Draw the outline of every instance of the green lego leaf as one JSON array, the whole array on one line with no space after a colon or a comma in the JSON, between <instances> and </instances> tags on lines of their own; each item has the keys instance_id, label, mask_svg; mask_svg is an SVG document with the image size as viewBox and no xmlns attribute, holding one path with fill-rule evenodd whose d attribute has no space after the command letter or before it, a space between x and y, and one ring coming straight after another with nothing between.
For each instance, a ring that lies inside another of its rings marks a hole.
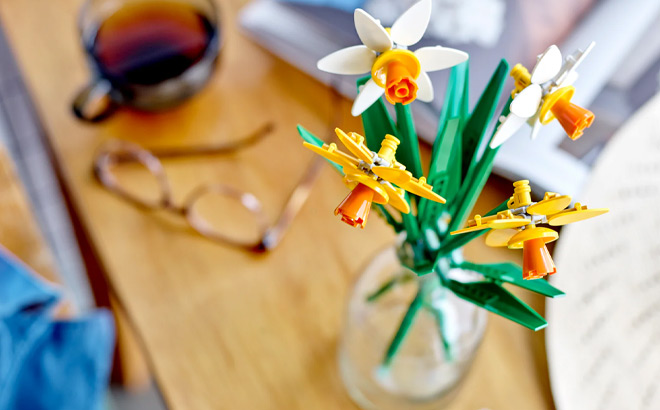
<instances>
[{"instance_id":1,"label":"green lego leaf","mask_svg":"<svg viewBox=\"0 0 660 410\"><path fill-rule=\"evenodd\" d=\"M397 121L396 125L399 132L395 135L400 139L400 144L397 149L396 156L397 161L404 165L408 171L412 173L414 177L419 178L423 176L422 166L420 157L418 137L416 133L411 111L410 105L404 105L397 103L395 106Z\"/></svg>"},{"instance_id":2,"label":"green lego leaf","mask_svg":"<svg viewBox=\"0 0 660 410\"><path fill-rule=\"evenodd\" d=\"M297 128L298 132L303 139L305 141L313 145L320 147L324 145L324 141L317 137L300 125L298 125ZM326 161L332 165L341 175L344 175L342 166L330 160L326 159Z\"/></svg>"},{"instance_id":3,"label":"green lego leaf","mask_svg":"<svg viewBox=\"0 0 660 410\"><path fill-rule=\"evenodd\" d=\"M462 96L460 108L460 116L462 119L463 126L469 115L469 60L464 61L466 62L460 63L465 65L464 72L464 76Z\"/></svg>"},{"instance_id":4,"label":"green lego leaf","mask_svg":"<svg viewBox=\"0 0 660 410\"><path fill-rule=\"evenodd\" d=\"M471 166L468 170L467 175L453 204L452 209L453 218L449 225L449 232L456 230L464 224L465 220L475 204L477 199L488 179L492 170L494 159L500 147L494 149L487 145L483 154L476 164L476 166ZM509 111L509 106L512 100L510 97L503 110L499 117L508 115ZM495 128L492 134L494 134L497 128Z\"/></svg>"},{"instance_id":5,"label":"green lego leaf","mask_svg":"<svg viewBox=\"0 0 660 410\"><path fill-rule=\"evenodd\" d=\"M483 141L488 126L492 118L500 99L504 84L510 67L505 59L501 60L468 120L463 131L462 174L461 178L465 178L470 167L476 165L479 148L483 145Z\"/></svg>"},{"instance_id":6,"label":"green lego leaf","mask_svg":"<svg viewBox=\"0 0 660 410\"><path fill-rule=\"evenodd\" d=\"M556 288L544 279L524 280L522 276L522 268L513 263L477 264L469 262L464 262L457 266L463 269L475 271L480 273L489 279L498 283L505 282L536 293L552 298L565 296L564 292Z\"/></svg>"},{"instance_id":7,"label":"green lego leaf","mask_svg":"<svg viewBox=\"0 0 660 410\"><path fill-rule=\"evenodd\" d=\"M303 125L299 125L298 124L297 129L300 135L303 139L304 141L314 145L320 147L324 144L324 141L314 135L309 131L302 126Z\"/></svg>"},{"instance_id":8,"label":"green lego leaf","mask_svg":"<svg viewBox=\"0 0 660 410\"><path fill-rule=\"evenodd\" d=\"M467 99L468 69L468 62L464 62L452 68L446 92L443 106L438 123L438 130L434 144L429 169L429 173L427 179L432 179L435 173L444 172L447 170L444 159L438 159L438 156L446 154L446 148L447 144L443 141L445 137L454 138L454 132L445 132L451 121L455 119L459 120L458 128L459 134L465 118L467 114ZM460 141L451 143L450 147L461 143ZM445 152L441 149L445 146Z\"/></svg>"},{"instance_id":9,"label":"green lego leaf","mask_svg":"<svg viewBox=\"0 0 660 410\"><path fill-rule=\"evenodd\" d=\"M492 282L476 282L464 283L449 279L445 279L446 286L453 291L456 295L489 311L499 315L535 331L539 330L547 326L546 320L529 306L502 287Z\"/></svg>"},{"instance_id":10,"label":"green lego leaf","mask_svg":"<svg viewBox=\"0 0 660 410\"><path fill-rule=\"evenodd\" d=\"M387 133L395 136L400 139L397 130L396 126L390 115L382 98L373 104L361 114L361 117L365 133L366 142L369 149L376 152L380 149L381 143ZM357 80L358 93L360 86L364 85L371 77L366 76Z\"/></svg>"},{"instance_id":11,"label":"green lego leaf","mask_svg":"<svg viewBox=\"0 0 660 410\"><path fill-rule=\"evenodd\" d=\"M460 188L462 180L461 171L462 163L461 156L463 143L461 136L460 123L456 123L456 127L453 131L454 122L450 121L445 128L446 131L451 132L455 132L451 149L450 159L447 165L447 180L445 192L446 192L447 198L454 200Z\"/></svg>"},{"instance_id":12,"label":"green lego leaf","mask_svg":"<svg viewBox=\"0 0 660 410\"><path fill-rule=\"evenodd\" d=\"M429 176L427 182L433 186L433 190L450 202L453 198L460 187L460 179L458 178L460 170L460 162L452 162L452 158L455 158L455 142L460 140L460 118L450 118L444 128L442 135L438 137L439 145L436 153L433 172L429 172ZM420 221L427 222L432 219L434 215L439 215L441 209L446 205L425 199L421 199L419 207Z\"/></svg>"},{"instance_id":13,"label":"green lego leaf","mask_svg":"<svg viewBox=\"0 0 660 410\"><path fill-rule=\"evenodd\" d=\"M446 199L448 203L452 202L461 184L461 163L462 141L460 136L467 113L468 107L467 97L468 93L468 84L469 64L467 61L452 67L450 75L443 106L438 123L438 132L434 143L427 177L427 181L434 187L434 191L438 193ZM428 226L432 225L441 213L443 205L422 199L419 205L419 214L421 222Z\"/></svg>"},{"instance_id":14,"label":"green lego leaf","mask_svg":"<svg viewBox=\"0 0 660 410\"><path fill-rule=\"evenodd\" d=\"M460 161L452 161L457 151L456 147L460 147L460 118L452 118L447 122L441 137L442 142L439 146L434 165L434 174L429 176L429 181L434 181L445 178L446 182L441 186L442 190L436 189L435 191L447 199L452 198L460 187L460 176L458 173L460 170Z\"/></svg>"}]
</instances>

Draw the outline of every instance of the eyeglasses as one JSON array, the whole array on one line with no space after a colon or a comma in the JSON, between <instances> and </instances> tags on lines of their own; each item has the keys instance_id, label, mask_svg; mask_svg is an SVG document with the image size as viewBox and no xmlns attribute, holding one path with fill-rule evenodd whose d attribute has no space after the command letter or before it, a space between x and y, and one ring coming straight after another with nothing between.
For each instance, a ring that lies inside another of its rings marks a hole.
<instances>
[{"instance_id":1,"label":"eyeglasses","mask_svg":"<svg viewBox=\"0 0 660 410\"><path fill-rule=\"evenodd\" d=\"M255 195L224 184L206 184L193 189L179 206L174 202L170 183L160 159L227 154L232 153L256 143L272 131L274 125L268 124L240 141L223 145L154 150L147 150L134 143L117 140L111 140L100 148L94 162L94 175L103 187L109 191L139 207L149 210L164 210L183 216L191 228L204 237L222 243L257 252L269 251L277 246L307 199L314 182L320 173L322 160L315 159L289 197L280 215L274 224L269 225L261 203ZM256 235L245 235L245 232L234 232L230 229L219 228L210 220L209 215L201 211L199 205L203 200L212 195L218 195L246 211L256 228ZM140 164L154 177L157 183L159 194L156 199L145 198L144 193L135 193L127 188L113 173L118 166L125 164Z\"/></svg>"}]
</instances>

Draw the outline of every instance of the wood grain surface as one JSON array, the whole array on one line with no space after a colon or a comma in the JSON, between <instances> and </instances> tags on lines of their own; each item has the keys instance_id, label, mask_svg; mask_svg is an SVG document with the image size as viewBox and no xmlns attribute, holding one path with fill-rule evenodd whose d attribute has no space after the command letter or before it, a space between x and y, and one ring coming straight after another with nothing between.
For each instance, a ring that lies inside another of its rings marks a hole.
<instances>
[{"instance_id":1,"label":"wood grain surface","mask_svg":"<svg viewBox=\"0 0 660 410\"><path fill-rule=\"evenodd\" d=\"M123 110L98 126L81 123L70 114L70 100L89 77L75 24L81 0L3 0L0 4L0 16L39 113L70 198L113 292L137 331L168 406L172 409L355 409L343 389L337 372L335 354L347 294L355 277L373 254L395 238L386 225L374 215L364 231L350 228L331 214L334 207L346 194L345 189L330 166L325 169L310 198L279 248L268 255L254 255L222 246L195 235L179 218L142 211L102 190L95 182L90 171L95 150L104 141L116 137L151 147L176 146L228 141L242 136L271 120L277 125L274 134L257 145L229 157L169 161L165 165L177 200L202 183L223 182L249 190L262 200L272 221L313 156L302 147L294 127L299 123L321 136L327 136L331 97L328 89L247 40L238 30L235 17L244 0L222 2L224 45L220 68L207 89L183 106L167 113L149 115ZM450 409L544 409L552 407L541 334L535 334L503 319L491 316L486 338L468 379ZM491 183L477 210L483 212L509 195L508 184ZM502 253L487 250L479 243L467 249L467 256L482 261L500 259ZM343 101L338 108L344 114L340 126L350 130L361 130L358 119L350 118L350 101ZM541 299L531 297L533 307L543 308Z\"/></svg>"}]
</instances>

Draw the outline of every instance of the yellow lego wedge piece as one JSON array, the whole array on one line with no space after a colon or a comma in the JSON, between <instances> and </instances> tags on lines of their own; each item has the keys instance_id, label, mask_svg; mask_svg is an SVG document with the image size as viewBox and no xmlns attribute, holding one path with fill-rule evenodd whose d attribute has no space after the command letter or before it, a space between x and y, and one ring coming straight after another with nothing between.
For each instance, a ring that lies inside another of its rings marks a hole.
<instances>
[{"instance_id":1,"label":"yellow lego wedge piece","mask_svg":"<svg viewBox=\"0 0 660 410\"><path fill-rule=\"evenodd\" d=\"M335 132L338 137L343 144L349 151L359 159L369 164L373 163L373 153L368 149L364 143L365 140L363 136L352 132L348 134L343 131L339 128L335 128Z\"/></svg>"}]
</instances>

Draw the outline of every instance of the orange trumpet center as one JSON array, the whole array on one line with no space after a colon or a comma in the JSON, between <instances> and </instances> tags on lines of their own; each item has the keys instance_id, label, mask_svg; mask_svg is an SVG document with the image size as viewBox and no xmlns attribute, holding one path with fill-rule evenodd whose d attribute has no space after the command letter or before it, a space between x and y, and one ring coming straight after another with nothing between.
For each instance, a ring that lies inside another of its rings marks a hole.
<instances>
[{"instance_id":1,"label":"orange trumpet center","mask_svg":"<svg viewBox=\"0 0 660 410\"><path fill-rule=\"evenodd\" d=\"M549 274L551 275L557 272L552 259L546 246L543 237L524 241L523 248L523 279L537 279Z\"/></svg>"},{"instance_id":2,"label":"orange trumpet center","mask_svg":"<svg viewBox=\"0 0 660 410\"><path fill-rule=\"evenodd\" d=\"M341 214L341 220L353 227L359 226L364 230L371 206L373 200L374 192L372 189L363 184L359 183L358 184L339 205L335 210L335 215Z\"/></svg>"},{"instance_id":3,"label":"orange trumpet center","mask_svg":"<svg viewBox=\"0 0 660 410\"><path fill-rule=\"evenodd\" d=\"M583 130L589 127L592 123L594 119L594 114L590 111L574 104L567 98L562 98L557 101L551 110L553 114L557 119L570 138L574 140L578 139L583 134Z\"/></svg>"},{"instance_id":4,"label":"orange trumpet center","mask_svg":"<svg viewBox=\"0 0 660 410\"><path fill-rule=\"evenodd\" d=\"M388 101L393 104L398 103L407 104L413 101L416 97L417 89L417 85L413 77L405 65L397 61L393 61L388 64L386 78L386 90L385 95Z\"/></svg>"}]
</instances>

